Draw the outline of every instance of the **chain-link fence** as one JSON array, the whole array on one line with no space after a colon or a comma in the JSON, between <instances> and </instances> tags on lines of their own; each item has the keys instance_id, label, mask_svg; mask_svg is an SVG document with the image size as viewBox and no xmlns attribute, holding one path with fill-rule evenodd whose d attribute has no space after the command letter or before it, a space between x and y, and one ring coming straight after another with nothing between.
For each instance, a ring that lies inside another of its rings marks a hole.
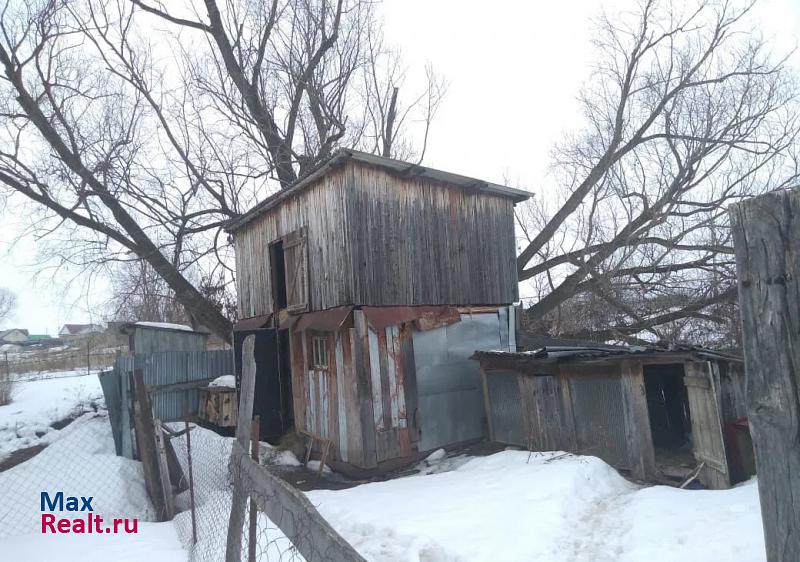
<instances>
[{"instance_id":1,"label":"chain-link fence","mask_svg":"<svg viewBox=\"0 0 800 562\"><path fill-rule=\"evenodd\" d=\"M241 561L358 561L362 559L321 516L303 494L247 455L241 445L232 438L224 438L205 430L181 432L182 424L169 424L169 430L180 434L171 441L185 474L190 475L190 457L194 499L194 523L192 516L192 489L182 492L175 503L180 512L175 519L179 536L190 552L190 560L200 562L217 562L226 560L226 552L230 546L232 555L238 552Z\"/></svg>"},{"instance_id":2,"label":"chain-link fence","mask_svg":"<svg viewBox=\"0 0 800 562\"><path fill-rule=\"evenodd\" d=\"M116 456L106 411L97 405L97 410L85 413L58 431L53 433L52 442L48 444L46 439L38 446L29 448L14 466L6 467L0 474L0 537L20 536L51 531L46 525L52 519L86 520L87 511L72 511L67 509L68 497L91 498L92 514L102 519L91 519L105 532L114 532L115 519L129 523L153 520L153 514L145 492L141 463Z\"/></svg>"}]
</instances>

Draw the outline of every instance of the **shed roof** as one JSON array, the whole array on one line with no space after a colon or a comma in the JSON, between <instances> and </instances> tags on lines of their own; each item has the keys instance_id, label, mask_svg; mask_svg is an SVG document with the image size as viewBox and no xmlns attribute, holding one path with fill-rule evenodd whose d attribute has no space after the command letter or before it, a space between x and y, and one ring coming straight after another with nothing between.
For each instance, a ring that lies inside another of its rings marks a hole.
<instances>
[{"instance_id":1,"label":"shed roof","mask_svg":"<svg viewBox=\"0 0 800 562\"><path fill-rule=\"evenodd\" d=\"M138 329L174 332L180 332L205 336L209 336L208 332L195 330L188 326L181 324L158 322L139 321L141 322L133 322L125 323L121 326L120 330L122 333L129 334Z\"/></svg>"},{"instance_id":2,"label":"shed roof","mask_svg":"<svg viewBox=\"0 0 800 562\"><path fill-rule=\"evenodd\" d=\"M699 346L688 344L674 344L666 347L634 346L607 346L600 344L596 346L546 346L533 351L519 352L489 351L476 351L471 358L478 360L483 364L491 365L494 361L505 365L517 364L521 367L569 362L622 359L628 357L634 356L638 358L652 358L663 357L665 361L679 357L693 356L701 359L734 362L743 362L742 356L736 354L713 350Z\"/></svg>"},{"instance_id":3,"label":"shed roof","mask_svg":"<svg viewBox=\"0 0 800 562\"><path fill-rule=\"evenodd\" d=\"M270 196L256 205L246 213L228 222L226 228L227 232L235 232L257 217L278 205L311 184L333 168L347 161L351 160L386 169L396 174L411 177L422 177L446 183L465 189L485 192L508 198L517 203L527 200L530 196L529 192L461 175L430 168L407 162L350 149L339 149L307 174L288 187Z\"/></svg>"}]
</instances>

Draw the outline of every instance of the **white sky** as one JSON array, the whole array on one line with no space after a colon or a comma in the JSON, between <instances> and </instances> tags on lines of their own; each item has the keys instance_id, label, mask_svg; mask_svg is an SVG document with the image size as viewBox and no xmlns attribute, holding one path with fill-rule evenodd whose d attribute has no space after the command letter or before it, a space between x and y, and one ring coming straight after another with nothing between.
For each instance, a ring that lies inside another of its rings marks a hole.
<instances>
[{"instance_id":1,"label":"white sky","mask_svg":"<svg viewBox=\"0 0 800 562\"><path fill-rule=\"evenodd\" d=\"M384 14L386 39L400 48L409 71L409 91L424 74L424 66L429 62L449 83L447 95L432 128L424 165L496 182L503 181L546 196L551 148L564 134L582 124L576 97L582 84L588 79L592 55L592 18L598 14L602 4L594 0L574 0L561 2L442 0L385 0L379 10ZM37 243L30 237L11 243L27 217L10 216L0 204L0 284L16 292L20 301L16 318L6 323L40 333L55 334L62 323L97 321L105 291L101 279L89 286L77 281L68 286L69 275L66 271L53 280L49 274L36 277ZM760 0L755 18L763 33L783 49L794 47L800 34L800 0ZM629 4L624 0L604 1L609 14Z\"/></svg>"}]
</instances>

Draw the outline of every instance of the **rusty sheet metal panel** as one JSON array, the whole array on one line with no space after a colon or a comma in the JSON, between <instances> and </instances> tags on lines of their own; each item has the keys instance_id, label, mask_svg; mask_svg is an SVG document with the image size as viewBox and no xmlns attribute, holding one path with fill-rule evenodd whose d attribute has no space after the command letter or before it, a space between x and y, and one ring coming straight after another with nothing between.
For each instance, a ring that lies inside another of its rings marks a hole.
<instances>
[{"instance_id":1,"label":"rusty sheet metal panel","mask_svg":"<svg viewBox=\"0 0 800 562\"><path fill-rule=\"evenodd\" d=\"M521 399L517 373L498 371L489 371L487 375L487 388L489 396L489 403L491 420L495 441L513 445L526 446L526 440L523 432L524 424L523 407Z\"/></svg>"},{"instance_id":2,"label":"rusty sheet metal panel","mask_svg":"<svg viewBox=\"0 0 800 562\"><path fill-rule=\"evenodd\" d=\"M485 411L479 365L468 358L477 350L501 349L500 322L498 313L482 313L478 314L462 314L460 322L431 330L413 332L414 357L416 368L419 403L419 423L421 432L419 450L424 451L486 436Z\"/></svg>"},{"instance_id":3,"label":"rusty sheet metal panel","mask_svg":"<svg viewBox=\"0 0 800 562\"><path fill-rule=\"evenodd\" d=\"M296 323L295 329L299 331L312 330L330 332L337 332L350 314L353 308L352 306L343 306L321 311L311 312L303 314Z\"/></svg>"},{"instance_id":4,"label":"rusty sheet metal panel","mask_svg":"<svg viewBox=\"0 0 800 562\"><path fill-rule=\"evenodd\" d=\"M627 448L622 384L620 377L611 375L585 376L570 376L570 390L572 395L578 452L601 458L616 468L629 469L630 463Z\"/></svg>"}]
</instances>

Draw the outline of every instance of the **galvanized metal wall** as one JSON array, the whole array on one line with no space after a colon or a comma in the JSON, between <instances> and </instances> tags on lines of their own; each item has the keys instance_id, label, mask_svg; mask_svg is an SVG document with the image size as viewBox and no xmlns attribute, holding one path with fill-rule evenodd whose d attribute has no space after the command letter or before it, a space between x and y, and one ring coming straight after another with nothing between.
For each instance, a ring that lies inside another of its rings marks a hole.
<instances>
[{"instance_id":1,"label":"galvanized metal wall","mask_svg":"<svg viewBox=\"0 0 800 562\"><path fill-rule=\"evenodd\" d=\"M613 466L624 469L631 469L629 453L627 449L622 380L619 375L601 376L577 376L569 378L575 416L575 427L579 452L601 458Z\"/></svg>"},{"instance_id":2,"label":"galvanized metal wall","mask_svg":"<svg viewBox=\"0 0 800 562\"><path fill-rule=\"evenodd\" d=\"M155 417L163 421L172 421L197 414L199 403L199 388L220 376L235 374L232 351L183 351L128 355L118 357L113 369L102 373L100 379L109 413L117 453L130 458L134 456L130 433L132 426L132 401L129 374L141 368L144 382L150 393Z\"/></svg>"},{"instance_id":3,"label":"galvanized metal wall","mask_svg":"<svg viewBox=\"0 0 800 562\"><path fill-rule=\"evenodd\" d=\"M424 451L484 437L486 433L484 399L478 363L468 358L477 350L515 350L514 307L501 307L497 313L461 314L461 321L447 326L426 331L413 331L413 343L419 401L420 439L419 450Z\"/></svg>"}]
</instances>

